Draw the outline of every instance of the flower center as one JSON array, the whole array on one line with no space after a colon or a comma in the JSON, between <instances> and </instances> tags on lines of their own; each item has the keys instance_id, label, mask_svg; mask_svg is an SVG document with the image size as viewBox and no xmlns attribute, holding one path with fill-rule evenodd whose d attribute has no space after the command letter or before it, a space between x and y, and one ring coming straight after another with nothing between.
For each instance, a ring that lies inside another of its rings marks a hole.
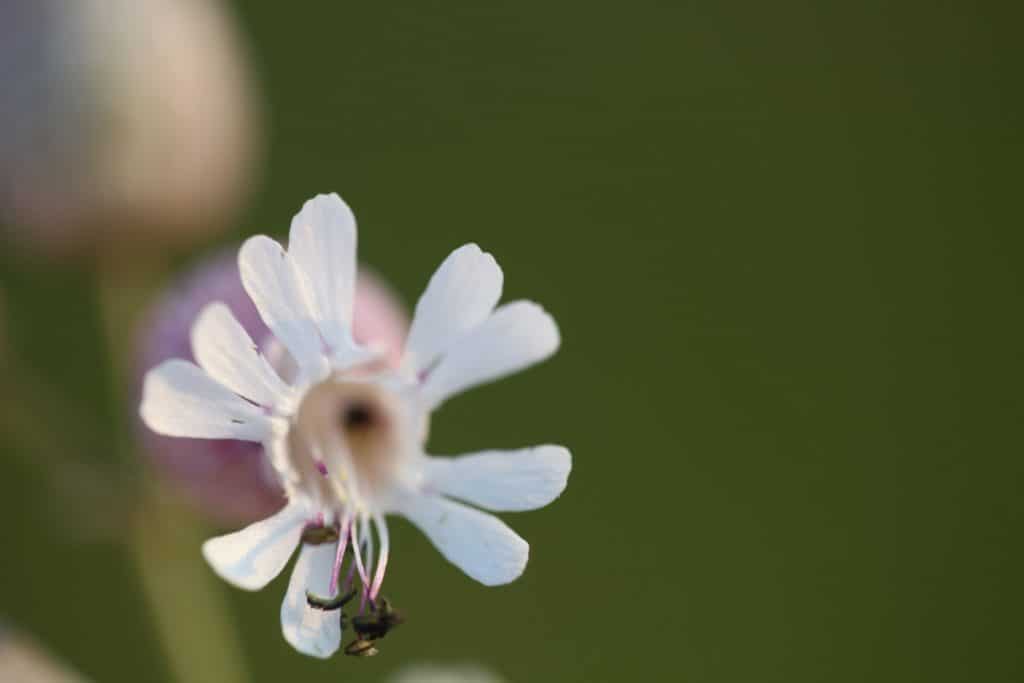
<instances>
[{"instance_id":1,"label":"flower center","mask_svg":"<svg viewBox=\"0 0 1024 683\"><path fill-rule=\"evenodd\" d=\"M397 399L372 382L334 376L310 389L300 404L289 441L292 459L297 469L304 474L304 486L323 502L338 509L349 506L356 510L365 509L392 481L401 451L401 416ZM310 476L311 466L316 469L316 477Z\"/></svg>"},{"instance_id":2,"label":"flower center","mask_svg":"<svg viewBox=\"0 0 1024 683\"><path fill-rule=\"evenodd\" d=\"M354 402L345 408L342 418L344 428L349 431L362 431L371 427L374 423L375 418L373 406L359 402Z\"/></svg>"}]
</instances>

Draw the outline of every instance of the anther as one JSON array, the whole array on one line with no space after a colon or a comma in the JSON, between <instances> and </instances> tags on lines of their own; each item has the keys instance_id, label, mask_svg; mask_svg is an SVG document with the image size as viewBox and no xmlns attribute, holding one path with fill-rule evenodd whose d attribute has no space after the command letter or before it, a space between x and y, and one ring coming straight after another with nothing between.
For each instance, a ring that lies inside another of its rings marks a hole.
<instances>
[{"instance_id":1,"label":"anther","mask_svg":"<svg viewBox=\"0 0 1024 683\"><path fill-rule=\"evenodd\" d=\"M306 597L307 603L311 608L327 611L332 611L340 609L355 597L357 591L353 590L345 594L331 598L318 596L309 591L306 592Z\"/></svg>"},{"instance_id":2,"label":"anther","mask_svg":"<svg viewBox=\"0 0 1024 683\"><path fill-rule=\"evenodd\" d=\"M339 537L339 529L335 526L308 526L303 530L301 539L304 544L311 545L321 545L338 541Z\"/></svg>"},{"instance_id":3,"label":"anther","mask_svg":"<svg viewBox=\"0 0 1024 683\"><path fill-rule=\"evenodd\" d=\"M376 656L379 652L373 642L361 639L357 639L349 644L345 649L345 654L350 656L365 657Z\"/></svg>"},{"instance_id":4,"label":"anther","mask_svg":"<svg viewBox=\"0 0 1024 683\"><path fill-rule=\"evenodd\" d=\"M385 637L391 630L405 622L404 615L392 609L390 602L386 599L382 599L380 607L371 602L371 610L370 614L353 617L352 624L360 640L374 641Z\"/></svg>"}]
</instances>

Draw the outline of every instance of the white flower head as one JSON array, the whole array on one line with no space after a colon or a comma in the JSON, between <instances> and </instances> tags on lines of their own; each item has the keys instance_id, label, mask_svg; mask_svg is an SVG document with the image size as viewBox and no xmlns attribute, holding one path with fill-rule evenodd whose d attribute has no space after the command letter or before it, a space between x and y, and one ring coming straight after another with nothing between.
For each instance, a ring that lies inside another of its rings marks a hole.
<instances>
[{"instance_id":1,"label":"white flower head","mask_svg":"<svg viewBox=\"0 0 1024 683\"><path fill-rule=\"evenodd\" d=\"M424 451L429 414L453 395L545 360L559 347L559 334L553 319L535 303L520 301L498 306L504 275L492 256L471 243L455 250L439 267L417 305L401 363L397 369L381 361L376 351L356 345L351 334L356 261L356 223L350 208L334 193L309 200L292 221L287 250L264 235L251 238L240 249L239 262L244 287L284 352L279 363L268 360L223 303L209 304L198 316L191 335L196 364L181 360L166 361L146 374L140 415L156 433L181 437L260 441L287 494L288 503L279 513L238 532L206 541L202 552L219 576L242 589L259 590L278 575L301 544L281 611L283 635L298 651L325 658L337 651L341 640L340 611L312 607L306 593L336 598L361 583L360 612L377 601L391 551L385 515L401 514L419 528L448 560L485 586L511 582L525 570L529 545L497 517L482 511L522 511L546 506L564 490L572 463L567 448L546 445L514 451L486 451L453 457L432 457Z\"/></svg>"}]
</instances>

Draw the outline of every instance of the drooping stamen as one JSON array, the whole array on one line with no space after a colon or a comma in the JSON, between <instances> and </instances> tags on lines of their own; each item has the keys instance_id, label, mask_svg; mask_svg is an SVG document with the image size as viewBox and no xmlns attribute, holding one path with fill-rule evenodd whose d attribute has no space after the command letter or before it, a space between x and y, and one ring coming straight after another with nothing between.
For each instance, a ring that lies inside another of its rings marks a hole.
<instances>
[{"instance_id":1,"label":"drooping stamen","mask_svg":"<svg viewBox=\"0 0 1024 683\"><path fill-rule=\"evenodd\" d=\"M374 543L372 529L370 525L368 515L364 515L360 518L362 542L364 551L365 576L363 579L363 590L361 591L359 613L362 614L365 610L369 596L370 590L370 583L369 578L373 575L374 557Z\"/></svg>"},{"instance_id":2,"label":"drooping stamen","mask_svg":"<svg viewBox=\"0 0 1024 683\"><path fill-rule=\"evenodd\" d=\"M356 520L353 518L350 528L350 534L355 564L360 577L365 587L370 583L364 565L361 554Z\"/></svg>"},{"instance_id":3,"label":"drooping stamen","mask_svg":"<svg viewBox=\"0 0 1024 683\"><path fill-rule=\"evenodd\" d=\"M346 515L341 524L335 559L329 585L329 594L333 596L337 594L338 586L338 580L342 563L344 559L350 532L351 517Z\"/></svg>"},{"instance_id":4,"label":"drooping stamen","mask_svg":"<svg viewBox=\"0 0 1024 683\"><path fill-rule=\"evenodd\" d=\"M346 592L353 588L356 572L356 564L354 561L349 563L349 568L342 586L342 590ZM364 558L366 555L366 551L365 538L361 546Z\"/></svg>"},{"instance_id":5,"label":"drooping stamen","mask_svg":"<svg viewBox=\"0 0 1024 683\"><path fill-rule=\"evenodd\" d=\"M380 553L378 558L376 570L370 590L369 599L371 603L375 603L384 579L387 564L389 556L389 537L387 525L380 513L374 515L373 521L380 539Z\"/></svg>"},{"instance_id":6,"label":"drooping stamen","mask_svg":"<svg viewBox=\"0 0 1024 683\"><path fill-rule=\"evenodd\" d=\"M365 569L366 569L367 578L373 577L374 564L374 547L375 545L371 527L369 523L369 515L364 515L361 519L363 551Z\"/></svg>"}]
</instances>

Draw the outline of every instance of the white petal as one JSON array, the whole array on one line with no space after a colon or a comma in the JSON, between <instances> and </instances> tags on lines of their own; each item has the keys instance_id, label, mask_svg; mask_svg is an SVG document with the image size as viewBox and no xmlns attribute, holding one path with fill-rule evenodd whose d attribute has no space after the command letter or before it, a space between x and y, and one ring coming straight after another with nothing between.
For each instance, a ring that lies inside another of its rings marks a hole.
<instances>
[{"instance_id":1,"label":"white petal","mask_svg":"<svg viewBox=\"0 0 1024 683\"><path fill-rule=\"evenodd\" d=\"M169 436L197 438L223 438L253 441L261 441L269 432L270 427L268 419L259 408L239 397L209 377L202 369L187 361L175 359L163 362L148 372L145 379L140 414L146 425L156 432Z\"/></svg>"},{"instance_id":2,"label":"white petal","mask_svg":"<svg viewBox=\"0 0 1024 683\"><path fill-rule=\"evenodd\" d=\"M307 518L302 507L292 503L271 517L253 524L240 531L206 541L202 548L204 557L219 576L233 585L246 590L260 590L278 575L287 563L300 539Z\"/></svg>"},{"instance_id":3,"label":"white petal","mask_svg":"<svg viewBox=\"0 0 1024 683\"><path fill-rule=\"evenodd\" d=\"M214 379L238 394L264 406L273 406L288 389L259 351L257 346L226 305L218 301L206 306L201 312L192 328L192 342L193 352L199 365Z\"/></svg>"},{"instance_id":4,"label":"white petal","mask_svg":"<svg viewBox=\"0 0 1024 683\"><path fill-rule=\"evenodd\" d=\"M331 359L332 367L335 371L340 371L381 359L384 355L383 351L378 348L365 347L358 344L351 336L345 335L337 339L332 347Z\"/></svg>"},{"instance_id":5,"label":"white petal","mask_svg":"<svg viewBox=\"0 0 1024 683\"><path fill-rule=\"evenodd\" d=\"M500 520L492 515L437 496L420 495L404 499L398 510L423 532L446 558L472 578L485 585L492 586L506 584L518 578L526 567L530 545Z\"/></svg>"},{"instance_id":6,"label":"white petal","mask_svg":"<svg viewBox=\"0 0 1024 683\"><path fill-rule=\"evenodd\" d=\"M309 310L328 344L334 349L350 343L356 272L356 223L353 213L337 194L318 196L306 202L291 224L288 253L304 291Z\"/></svg>"},{"instance_id":7,"label":"white petal","mask_svg":"<svg viewBox=\"0 0 1024 683\"><path fill-rule=\"evenodd\" d=\"M286 346L298 364L309 372L318 369L322 357L320 335L312 320L289 257L279 244L267 237L260 235L248 239L241 248L239 254L239 266L243 285L259 312L262 318L278 340Z\"/></svg>"},{"instance_id":8,"label":"white petal","mask_svg":"<svg viewBox=\"0 0 1024 683\"><path fill-rule=\"evenodd\" d=\"M519 301L501 306L485 321L459 340L442 358L438 365L430 372L423 385L424 398L429 408L435 407L451 396L474 386L508 375L547 358L558 348L560 341L558 329L552 317L538 305L527 301Z\"/></svg>"},{"instance_id":9,"label":"white petal","mask_svg":"<svg viewBox=\"0 0 1024 683\"><path fill-rule=\"evenodd\" d=\"M416 372L426 369L462 335L485 320L492 311L500 298L503 284L503 273L493 257L474 244L467 244L453 251L436 271L417 304L406 347L406 365Z\"/></svg>"},{"instance_id":10,"label":"white petal","mask_svg":"<svg viewBox=\"0 0 1024 683\"><path fill-rule=\"evenodd\" d=\"M339 648L341 640L340 610L317 610L308 606L306 590L321 596L327 596L336 553L336 542L319 545L304 545L292 573L287 592L281 607L281 621L284 637L295 649L304 654L321 658L328 658Z\"/></svg>"},{"instance_id":11,"label":"white petal","mask_svg":"<svg viewBox=\"0 0 1024 683\"><path fill-rule=\"evenodd\" d=\"M493 511L520 511L536 509L547 505L559 496L565 488L571 467L571 455L566 448L552 444L512 451L493 450L451 458L439 457L425 459L426 483L431 489Z\"/></svg>"}]
</instances>

